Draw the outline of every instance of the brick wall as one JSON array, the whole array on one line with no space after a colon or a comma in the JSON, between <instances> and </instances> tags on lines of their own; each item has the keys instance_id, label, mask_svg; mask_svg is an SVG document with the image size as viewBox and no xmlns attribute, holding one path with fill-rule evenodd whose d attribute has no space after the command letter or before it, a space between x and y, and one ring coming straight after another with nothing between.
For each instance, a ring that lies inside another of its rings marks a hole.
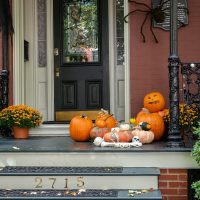
<instances>
[{"instance_id":1,"label":"brick wall","mask_svg":"<svg viewBox=\"0 0 200 200\"><path fill-rule=\"evenodd\" d=\"M146 43L142 43L142 37L140 33L140 29L146 14L137 12L129 17L130 31L130 64L131 72L130 76L131 82L131 115L135 116L143 106L143 98L145 94L154 91L158 91L164 94L165 97L168 101L169 93L168 67L169 47L170 47L169 32L158 28L153 28L159 42L158 44L154 42L154 39L150 31L150 19L147 20L144 27L144 33L146 37ZM178 46L180 59L184 62L189 62L200 61L200 33L200 1L195 0L191 0L187 1L189 10L189 23L187 26L183 27L178 30L179 36L179 41ZM141 8L141 6L137 6L133 3L129 3L130 11L134 10L137 8ZM141 0L137 2L143 2L150 5L152 1L146 0Z\"/></svg>"},{"instance_id":2,"label":"brick wall","mask_svg":"<svg viewBox=\"0 0 200 200\"><path fill-rule=\"evenodd\" d=\"M189 198L187 197L188 191L188 186L187 179L188 181L187 169L161 169L161 174L159 178L159 189L160 189L163 196L163 200L186 200Z\"/></svg>"}]
</instances>

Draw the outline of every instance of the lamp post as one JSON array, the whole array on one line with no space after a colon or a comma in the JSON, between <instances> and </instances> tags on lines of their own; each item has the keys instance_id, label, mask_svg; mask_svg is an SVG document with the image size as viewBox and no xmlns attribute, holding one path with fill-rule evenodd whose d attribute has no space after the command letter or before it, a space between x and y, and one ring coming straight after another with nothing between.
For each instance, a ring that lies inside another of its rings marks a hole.
<instances>
[{"instance_id":1,"label":"lamp post","mask_svg":"<svg viewBox=\"0 0 200 200\"><path fill-rule=\"evenodd\" d=\"M179 117L180 113L179 112L179 67L180 61L178 55L178 40L177 19L177 0L171 0L170 3L170 51L170 55L168 59L169 65L168 64L169 70L169 82L170 92L169 96L170 102L170 120L168 136L168 141L167 146L170 147L182 147L184 146L184 142L183 142L180 134Z\"/></svg>"},{"instance_id":2,"label":"lamp post","mask_svg":"<svg viewBox=\"0 0 200 200\"><path fill-rule=\"evenodd\" d=\"M11 17L9 0L0 0L0 27L2 34L2 55L3 65L1 73L1 109L7 107L8 105L8 79L9 75L8 66L8 35L13 33L12 21Z\"/></svg>"},{"instance_id":3,"label":"lamp post","mask_svg":"<svg viewBox=\"0 0 200 200\"><path fill-rule=\"evenodd\" d=\"M3 66L0 74L1 78L0 88L1 92L0 101L0 110L8 106L8 81L9 77L8 64L8 35L13 33L13 29L12 24L10 9L9 0L0 0L0 32L2 32L2 57L3 63L2 61ZM4 127L2 128L1 126L0 130L0 134L3 136L10 136L12 131L11 130L10 128Z\"/></svg>"}]
</instances>

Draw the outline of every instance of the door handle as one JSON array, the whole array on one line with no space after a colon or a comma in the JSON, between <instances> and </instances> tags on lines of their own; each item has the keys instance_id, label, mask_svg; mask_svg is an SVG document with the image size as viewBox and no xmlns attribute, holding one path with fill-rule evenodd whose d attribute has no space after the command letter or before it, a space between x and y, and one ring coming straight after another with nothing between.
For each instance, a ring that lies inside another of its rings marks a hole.
<instances>
[{"instance_id":1,"label":"door handle","mask_svg":"<svg viewBox=\"0 0 200 200\"><path fill-rule=\"evenodd\" d=\"M56 77L60 77L60 69L61 68L57 67L55 69L55 75Z\"/></svg>"},{"instance_id":2,"label":"door handle","mask_svg":"<svg viewBox=\"0 0 200 200\"><path fill-rule=\"evenodd\" d=\"M58 48L54 48L54 52L53 50L54 54L54 56L58 56L59 54L59 49Z\"/></svg>"}]
</instances>

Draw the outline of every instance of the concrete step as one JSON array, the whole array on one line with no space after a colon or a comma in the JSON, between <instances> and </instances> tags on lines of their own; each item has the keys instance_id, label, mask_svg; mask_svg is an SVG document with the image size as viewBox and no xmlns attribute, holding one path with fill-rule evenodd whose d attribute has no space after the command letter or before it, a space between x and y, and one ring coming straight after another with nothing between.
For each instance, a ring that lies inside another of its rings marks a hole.
<instances>
[{"instance_id":1,"label":"concrete step","mask_svg":"<svg viewBox=\"0 0 200 200\"><path fill-rule=\"evenodd\" d=\"M68 200L83 200L100 200L98 199L107 200L131 200L129 199L136 200L162 200L162 198L161 194L159 190L152 190L152 189L148 191L144 190L91 190L85 190L81 189L83 190L0 190L0 199L15 200L15 199L26 200L30 199L33 200L37 199L37 200L41 199L46 200L59 200L63 199Z\"/></svg>"},{"instance_id":2,"label":"concrete step","mask_svg":"<svg viewBox=\"0 0 200 200\"><path fill-rule=\"evenodd\" d=\"M7 166L0 169L0 189L39 189L43 190L48 189L78 189L82 188L87 189L100 189L104 190L109 189L150 189L148 188L158 189L158 177L161 171L157 168L133 167L11 167Z\"/></svg>"}]
</instances>

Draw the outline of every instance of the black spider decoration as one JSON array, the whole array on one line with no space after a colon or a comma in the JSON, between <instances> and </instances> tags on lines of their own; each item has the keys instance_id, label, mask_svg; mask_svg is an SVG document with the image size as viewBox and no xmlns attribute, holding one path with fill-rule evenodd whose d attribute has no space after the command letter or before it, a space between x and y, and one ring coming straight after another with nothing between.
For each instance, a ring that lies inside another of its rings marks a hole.
<instances>
[{"instance_id":1,"label":"black spider decoration","mask_svg":"<svg viewBox=\"0 0 200 200\"><path fill-rule=\"evenodd\" d=\"M146 41L145 36L143 32L143 28L149 16L151 21L150 26L150 30L153 36L156 43L158 43L158 40L153 30L153 21L155 21L157 23L163 23L165 20L167 15L168 16L169 16L168 12L165 11L169 11L170 7L166 7L166 3L167 3L171 0L160 0L160 1L157 7L153 8L152 8L148 5L147 4L138 2L134 0L127 0L129 1L127 2L134 3L141 6L143 8L138 8L132 11L131 11L124 17L124 21L127 23L129 22L125 19L130 15L136 13L136 12L145 13L145 17L140 29L140 32L143 38L143 42L145 42ZM188 14L189 12L188 8L178 5L178 9L182 9ZM179 24L182 26L186 25L181 21L178 19Z\"/></svg>"}]
</instances>

